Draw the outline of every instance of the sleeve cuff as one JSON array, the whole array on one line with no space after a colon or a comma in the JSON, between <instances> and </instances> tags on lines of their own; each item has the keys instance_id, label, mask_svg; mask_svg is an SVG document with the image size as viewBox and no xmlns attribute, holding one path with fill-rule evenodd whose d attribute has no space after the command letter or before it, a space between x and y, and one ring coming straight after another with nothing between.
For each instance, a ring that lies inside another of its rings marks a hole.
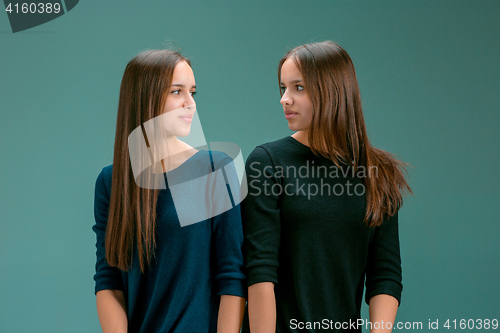
<instances>
[{"instance_id":1,"label":"sleeve cuff","mask_svg":"<svg viewBox=\"0 0 500 333\"><path fill-rule=\"evenodd\" d=\"M117 281L114 279L106 277L107 278L102 278L97 282L96 280L95 289L95 295L98 291L103 290L120 290L124 291L124 287L122 282L121 281Z\"/></svg>"},{"instance_id":2,"label":"sleeve cuff","mask_svg":"<svg viewBox=\"0 0 500 333\"><path fill-rule=\"evenodd\" d=\"M241 279L223 279L219 281L219 290L217 294L218 296L225 295L229 295L242 297L246 299L247 297L247 290L245 280Z\"/></svg>"},{"instance_id":3,"label":"sleeve cuff","mask_svg":"<svg viewBox=\"0 0 500 333\"><path fill-rule=\"evenodd\" d=\"M248 286L258 283L263 282L272 282L276 284L278 283L277 267L273 266L257 266L249 269L249 273Z\"/></svg>"},{"instance_id":4,"label":"sleeve cuff","mask_svg":"<svg viewBox=\"0 0 500 333\"><path fill-rule=\"evenodd\" d=\"M398 306L400 305L401 301L402 285L394 281L385 281L379 283L375 286L366 291L365 297L365 301L368 306L370 301L371 297L381 294L386 294L395 297L398 301Z\"/></svg>"}]
</instances>

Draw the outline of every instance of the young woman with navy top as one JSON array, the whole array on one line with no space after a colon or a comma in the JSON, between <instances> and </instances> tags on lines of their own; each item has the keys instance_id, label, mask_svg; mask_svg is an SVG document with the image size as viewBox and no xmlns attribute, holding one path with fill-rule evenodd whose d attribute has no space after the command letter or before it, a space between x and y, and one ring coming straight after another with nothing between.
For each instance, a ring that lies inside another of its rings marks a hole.
<instances>
[{"instance_id":1,"label":"young woman with navy top","mask_svg":"<svg viewBox=\"0 0 500 333\"><path fill-rule=\"evenodd\" d=\"M176 52L165 50L153 50L140 53L128 63L121 82L113 164L102 169L96 181L95 194L95 225L97 256L95 279L97 310L103 332L177 332L240 332L246 293L246 278L244 273L242 248L243 238L239 204L215 216L205 216L203 220L183 226L180 220L180 210L197 211L201 202L191 202L190 195L181 205L175 204L173 179L208 179L210 174L232 161L223 153L195 149L176 137L188 135L195 110L194 96L196 88L190 61ZM145 151L152 152L153 145L166 147L165 158L138 176L133 166L138 163L136 151L129 147L133 142L131 134L134 130L145 138ZM153 141L148 124L160 118L165 131L160 144ZM217 197L213 195L212 183L207 182L207 188L199 188L206 203L218 205ZM155 178L165 183L163 187L148 186L144 180Z\"/></svg>"},{"instance_id":2,"label":"young woman with navy top","mask_svg":"<svg viewBox=\"0 0 500 333\"><path fill-rule=\"evenodd\" d=\"M279 140L257 146L246 161L246 174L248 182L248 195L242 203L242 211L248 281L248 309L243 326L243 332L261 333L274 332L359 332L363 329L373 332L387 332L391 330L401 298L402 280L398 228L398 211L402 204L403 193L411 191L405 179L403 163L390 154L370 145L362 114L360 93L352 61L346 51L334 43L328 41L299 46L288 52L279 63L278 75L284 116L294 134ZM370 322L361 324L360 310L364 291L369 310Z\"/></svg>"}]
</instances>

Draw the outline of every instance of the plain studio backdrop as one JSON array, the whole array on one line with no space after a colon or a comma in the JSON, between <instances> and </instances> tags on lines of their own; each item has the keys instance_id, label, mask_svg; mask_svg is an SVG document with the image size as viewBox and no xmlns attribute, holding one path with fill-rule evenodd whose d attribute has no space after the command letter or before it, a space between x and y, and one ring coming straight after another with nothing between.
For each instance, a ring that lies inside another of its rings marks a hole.
<instances>
[{"instance_id":1,"label":"plain studio backdrop","mask_svg":"<svg viewBox=\"0 0 500 333\"><path fill-rule=\"evenodd\" d=\"M119 85L127 62L140 51L153 48L176 47L191 59L198 88L197 109L208 142L233 142L241 147L245 159L257 144L272 141L291 134L279 102L277 63L288 49L307 42L331 40L343 46L353 59L361 90L365 119L370 139L375 146L395 154L413 166L409 171L414 196L407 198L399 215L404 289L397 322L422 322L425 330L429 321L439 320L440 329L447 319L499 319L500 238L499 197L500 64L500 1L258 1L82 1L68 13L48 23L13 34L5 11L0 12L0 154L1 158L0 221L0 332L99 332L94 292L95 235L92 231L94 183L102 167L112 163ZM362 316L368 318L367 308L364 304Z\"/></svg>"}]
</instances>

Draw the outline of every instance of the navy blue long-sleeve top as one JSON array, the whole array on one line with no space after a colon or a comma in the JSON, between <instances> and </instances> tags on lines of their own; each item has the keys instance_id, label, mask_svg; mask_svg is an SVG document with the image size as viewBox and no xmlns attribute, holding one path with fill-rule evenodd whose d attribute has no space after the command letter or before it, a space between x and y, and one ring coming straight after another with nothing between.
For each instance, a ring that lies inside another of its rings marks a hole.
<instances>
[{"instance_id":1,"label":"navy blue long-sleeve top","mask_svg":"<svg viewBox=\"0 0 500 333\"><path fill-rule=\"evenodd\" d=\"M106 260L105 237L110 200L112 173L112 165L102 169L96 181L95 194L95 224L92 228L96 234L96 254L95 293L107 289L125 291L129 332L216 332L218 309L221 295L230 295L246 297L246 277L243 271L244 267L242 249L243 238L239 203L219 215L189 225L181 226L168 182L165 189L160 190L157 206L156 243L154 262L141 274L136 250L130 271L122 271L109 265ZM201 150L192 156L180 167L169 172L182 172L195 170L201 175L206 175L230 163L231 159L225 154L218 152L210 152L210 163L206 163L209 152ZM205 199L217 203L217 197L209 197Z\"/></svg>"}]
</instances>

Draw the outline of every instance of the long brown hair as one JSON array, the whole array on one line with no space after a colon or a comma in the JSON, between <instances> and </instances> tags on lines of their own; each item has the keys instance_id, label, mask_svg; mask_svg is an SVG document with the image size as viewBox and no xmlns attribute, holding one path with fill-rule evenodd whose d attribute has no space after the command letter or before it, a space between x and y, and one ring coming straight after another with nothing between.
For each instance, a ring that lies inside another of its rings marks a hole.
<instances>
[{"instance_id":1,"label":"long brown hair","mask_svg":"<svg viewBox=\"0 0 500 333\"><path fill-rule=\"evenodd\" d=\"M190 61L177 52L168 50L150 50L141 53L134 57L127 65L121 82L115 139L111 191L109 212L105 243L107 260L110 265L125 271L131 268L135 248L137 252L141 271L144 272L154 256L155 240L156 207L159 190L141 188L136 184L132 170L128 146L128 137L133 130L141 126L144 133L144 123L160 115L166 100L167 91L171 84L174 69L178 62L185 61L190 65Z\"/></svg>"},{"instance_id":2,"label":"long brown hair","mask_svg":"<svg viewBox=\"0 0 500 333\"><path fill-rule=\"evenodd\" d=\"M306 91L313 107L312 119L308 132L309 145L314 154L321 155L334 161L337 166L341 164L351 165L357 174L361 167L366 171L375 169L377 173L376 178L371 175L362 179L366 187L367 206L364 221L370 227L379 226L386 217L394 215L403 204L403 194L408 191L411 195L411 190L405 178L407 164L399 160L389 153L371 146L366 130L362 111L361 98L353 63L346 51L338 45L330 41L301 45L291 50L281 59L278 69L278 78L281 83L281 69L284 62L291 57L301 72L306 87Z\"/></svg>"}]
</instances>

